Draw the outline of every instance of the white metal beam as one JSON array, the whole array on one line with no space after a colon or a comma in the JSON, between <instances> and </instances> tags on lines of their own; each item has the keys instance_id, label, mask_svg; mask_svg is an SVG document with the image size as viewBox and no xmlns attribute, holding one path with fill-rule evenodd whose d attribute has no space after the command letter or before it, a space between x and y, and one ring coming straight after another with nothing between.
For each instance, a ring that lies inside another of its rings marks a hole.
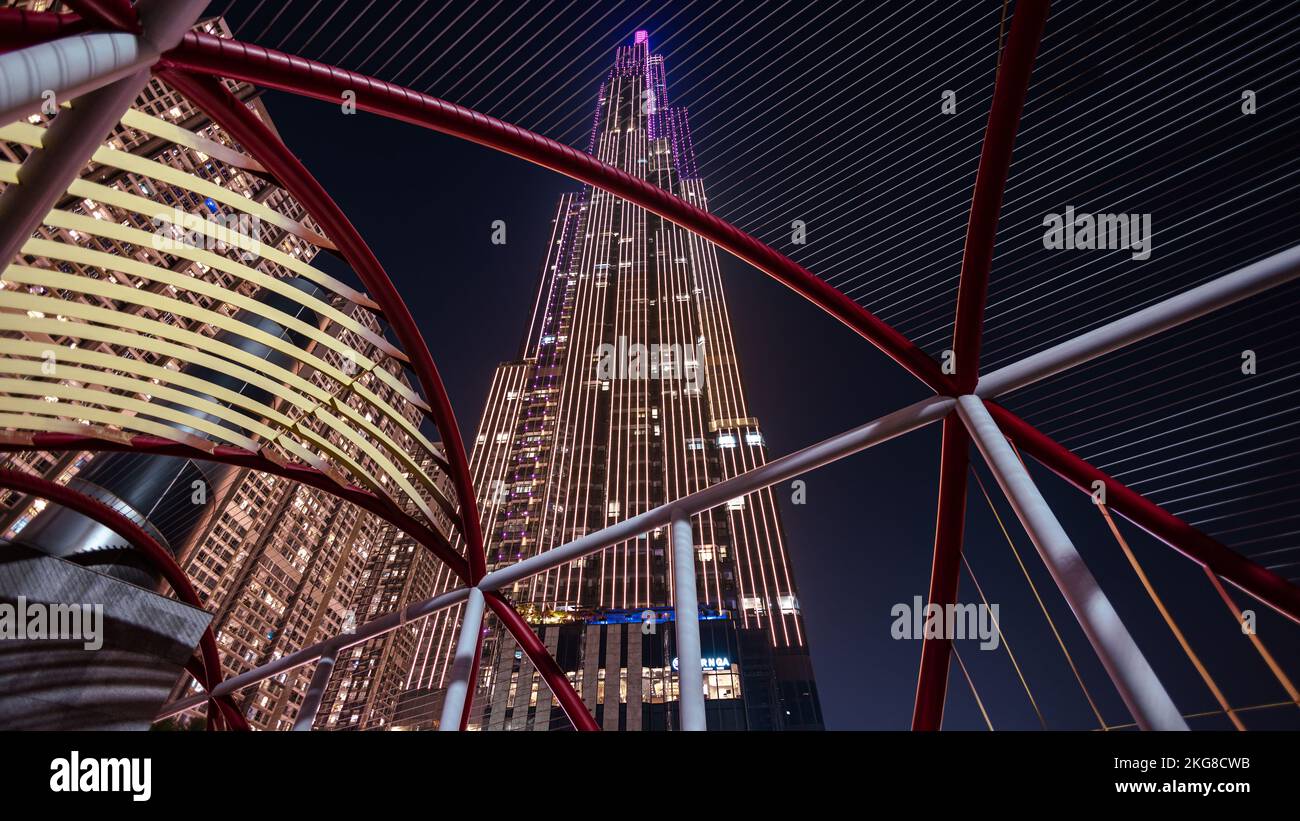
<instances>
[{"instance_id":1,"label":"white metal beam","mask_svg":"<svg viewBox=\"0 0 1300 821\"><path fill-rule=\"evenodd\" d=\"M480 589L471 587L462 617L461 628L456 645L450 680L446 688L439 729L443 731L459 731L462 717L467 701L471 698L473 663L478 650L485 606L485 597Z\"/></svg>"},{"instance_id":2,"label":"white metal beam","mask_svg":"<svg viewBox=\"0 0 1300 821\"><path fill-rule=\"evenodd\" d=\"M679 686L679 705L681 729L687 731L703 731L707 729L703 681L694 542L690 514L679 507L672 512L671 535L674 575L674 614Z\"/></svg>"},{"instance_id":3,"label":"white metal beam","mask_svg":"<svg viewBox=\"0 0 1300 821\"><path fill-rule=\"evenodd\" d=\"M1016 513L1138 725L1143 729L1170 730L1188 730L1186 722L1032 480L979 398L972 395L959 397L957 410Z\"/></svg>"},{"instance_id":4,"label":"white metal beam","mask_svg":"<svg viewBox=\"0 0 1300 821\"><path fill-rule=\"evenodd\" d=\"M1300 245L1264 259L1020 360L981 377L976 390L977 396L990 399L1036 382L1100 356L1297 278L1300 274Z\"/></svg>"},{"instance_id":5,"label":"white metal beam","mask_svg":"<svg viewBox=\"0 0 1300 821\"><path fill-rule=\"evenodd\" d=\"M873 446L941 419L950 411L956 401L951 398L935 396L913 404L860 426L664 505L655 508L530 558L490 572L479 581L478 588L485 590L496 590L670 524L672 511L679 508L689 515L694 515Z\"/></svg>"},{"instance_id":6,"label":"white metal beam","mask_svg":"<svg viewBox=\"0 0 1300 821\"><path fill-rule=\"evenodd\" d=\"M292 728L293 731L310 731L320 707L329 679L334 667L339 649L332 646L320 656Z\"/></svg>"}]
</instances>

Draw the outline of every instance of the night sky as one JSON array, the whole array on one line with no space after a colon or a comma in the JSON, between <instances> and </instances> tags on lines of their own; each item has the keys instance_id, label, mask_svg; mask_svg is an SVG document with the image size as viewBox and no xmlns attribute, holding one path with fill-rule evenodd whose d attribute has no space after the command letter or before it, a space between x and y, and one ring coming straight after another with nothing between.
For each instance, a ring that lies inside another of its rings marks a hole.
<instances>
[{"instance_id":1,"label":"night sky","mask_svg":"<svg viewBox=\"0 0 1300 821\"><path fill-rule=\"evenodd\" d=\"M667 62L670 102L689 106L701 171L715 211L797 259L938 355L947 347L969 200L996 66L1002 2L896 4L443 2L238 3L213 2L243 37L435 93L585 149L597 87L617 46L643 27ZM1296 116L1299 15L1280 3L1167 4L1055 2L1027 101L996 248L984 360L996 367L1300 241ZM1300 472L1295 409L1298 287L1293 284L1013 395L1006 404L1108 471L1289 579L1299 576L1296 505ZM408 301L442 372L466 439L472 440L494 365L515 357L531 305L557 197L578 184L549 171L439 134L279 93L264 97L279 131L361 230ZM902 729L909 725L921 642L891 639L891 608L928 588L940 433L936 425L807 475L807 503L783 508L827 726L836 729ZM729 301L749 397L774 457L790 452L927 396L928 390L862 339L771 279L724 255ZM1049 728L1096 729L1096 719L979 485L971 482L965 552ZM1090 499L1031 462L1041 489L1184 714L1216 710L1215 700L1173 639ZM1196 565L1121 520L1120 526L1167 606L1234 707L1287 699ZM1106 724L1124 725L1130 718L1029 541L976 453L972 461ZM1122 251L1048 251L1041 242L1042 216L1065 208L1154 215L1152 259L1138 262ZM1007 651L983 652L969 639L956 645L995 729L1034 729L1040 723ZM1238 604L1256 609L1261 639L1293 678L1300 678L1300 629L1234 589ZM954 659L944 728L985 729L985 719ZM1250 728L1300 727L1295 707L1242 713ZM808 223L808 245L790 245L789 222ZM1259 373L1240 375L1243 349L1258 352ZM959 600L980 602L972 577L963 571ZM1258 92L1257 114L1239 111L1244 88ZM944 89L957 90L957 114L939 111ZM493 220L507 222L508 244L490 243ZM1191 720L1192 727L1229 728L1221 715Z\"/></svg>"}]
</instances>

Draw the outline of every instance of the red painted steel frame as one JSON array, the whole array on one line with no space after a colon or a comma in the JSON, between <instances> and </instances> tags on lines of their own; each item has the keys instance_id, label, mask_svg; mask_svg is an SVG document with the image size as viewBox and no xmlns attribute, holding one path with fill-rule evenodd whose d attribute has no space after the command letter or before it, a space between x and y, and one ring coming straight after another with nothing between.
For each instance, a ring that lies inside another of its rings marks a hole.
<instances>
[{"instance_id":1,"label":"red painted steel frame","mask_svg":"<svg viewBox=\"0 0 1300 821\"><path fill-rule=\"evenodd\" d=\"M211 117L267 169L294 198L317 220L371 293L404 350L430 404L432 418L440 434L461 508L460 529L466 543L471 581L475 582L485 574L485 551L475 496L463 443L449 399L433 359L413 317L373 252L322 186L275 133L214 77L201 77L177 71L161 71L160 76Z\"/></svg>"},{"instance_id":2,"label":"red painted steel frame","mask_svg":"<svg viewBox=\"0 0 1300 821\"><path fill-rule=\"evenodd\" d=\"M958 392L972 393L978 381L983 317L997 226L1015 138L1033 66L1049 10L1048 0L1021 0L1017 3L1006 45L1001 55L970 209L958 291L953 342ZM931 580L927 603L942 607L956 603L961 561L969 461L969 433L955 413L944 419L940 474L940 485ZM949 673L951 638L924 638L912 723L913 730L939 730L941 725Z\"/></svg>"},{"instance_id":3,"label":"red painted steel frame","mask_svg":"<svg viewBox=\"0 0 1300 821\"><path fill-rule=\"evenodd\" d=\"M0 487L37 496L81 514L111 529L147 557L160 571L182 601L196 608L203 609L196 592L188 579L171 554L134 522L118 511L62 485L42 477L7 468L0 468ZM207 627L200 641L204 675L196 677L204 688L210 690L222 681L218 650L210 627ZM210 700L210 721L219 714ZM241 729L248 729L240 716Z\"/></svg>"},{"instance_id":4,"label":"red painted steel frame","mask_svg":"<svg viewBox=\"0 0 1300 821\"><path fill-rule=\"evenodd\" d=\"M1010 32L1000 60L974 188L963 255L954 327L953 348L959 393L973 393L978 381L982 326L998 221L1012 156L1012 152L1032 69L1045 25L1050 4L1045 0L1020 0L1016 4Z\"/></svg>"},{"instance_id":5,"label":"red painted steel frame","mask_svg":"<svg viewBox=\"0 0 1300 821\"><path fill-rule=\"evenodd\" d=\"M510 603L494 591L486 591L484 595L488 605L520 644L556 697L575 729L582 731L597 731L601 729L568 679L529 624L523 619Z\"/></svg>"},{"instance_id":6,"label":"red painted steel frame","mask_svg":"<svg viewBox=\"0 0 1300 821\"><path fill-rule=\"evenodd\" d=\"M22 441L0 441L0 452L54 451L133 452L170 456L223 463L283 477L327 492L362 508L395 526L419 542L447 565L463 581L469 582L468 566L440 533L401 510L392 500L355 486L341 484L315 468L297 463L272 460L263 454L234 446L218 445L205 449L150 435L136 435L125 441L62 433L36 433Z\"/></svg>"},{"instance_id":7,"label":"red painted steel frame","mask_svg":"<svg viewBox=\"0 0 1300 821\"><path fill-rule=\"evenodd\" d=\"M125 0L64 0L65 4L83 19L97 26L138 34L141 30L136 10Z\"/></svg>"},{"instance_id":8,"label":"red painted steel frame","mask_svg":"<svg viewBox=\"0 0 1300 821\"><path fill-rule=\"evenodd\" d=\"M71 14L56 14L45 12L32 12L10 8L0 8L0 52L18 49L76 34L86 33L94 28L89 22Z\"/></svg>"},{"instance_id":9,"label":"red painted steel frame","mask_svg":"<svg viewBox=\"0 0 1300 821\"><path fill-rule=\"evenodd\" d=\"M950 380L928 354L838 290L776 250L717 217L685 202L666 190L614 168L581 151L472 110L360 74L259 46L189 31L179 47L163 56L162 64L213 76L226 77L340 104L344 91L354 91L358 108L475 142L548 168L621 197L711 241L791 288L849 326L937 392L950 393Z\"/></svg>"},{"instance_id":10,"label":"red painted steel frame","mask_svg":"<svg viewBox=\"0 0 1300 821\"><path fill-rule=\"evenodd\" d=\"M1093 494L1093 481L1104 482L1107 506L1166 544L1296 622L1300 624L1300 589L1190 525L1085 461L1006 409L993 402L986 402L987 407L1001 429L1019 448L1086 493Z\"/></svg>"},{"instance_id":11,"label":"red painted steel frame","mask_svg":"<svg viewBox=\"0 0 1300 821\"><path fill-rule=\"evenodd\" d=\"M943 608L956 602L960 574L969 463L970 434L956 413L950 413L943 421L939 487L933 560L927 603ZM923 643L912 722L912 730L935 731L941 728L949 672L951 637L925 638Z\"/></svg>"}]
</instances>

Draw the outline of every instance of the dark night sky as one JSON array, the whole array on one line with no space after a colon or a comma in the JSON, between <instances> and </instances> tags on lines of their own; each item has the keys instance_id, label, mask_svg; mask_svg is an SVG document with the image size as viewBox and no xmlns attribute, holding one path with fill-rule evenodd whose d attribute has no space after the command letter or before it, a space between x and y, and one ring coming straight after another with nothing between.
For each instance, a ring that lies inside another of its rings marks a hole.
<instances>
[{"instance_id":1,"label":"dark night sky","mask_svg":"<svg viewBox=\"0 0 1300 821\"><path fill-rule=\"evenodd\" d=\"M1001 3L819 6L811 11L775 2L727 9L717 3L521 4L517 15L456 1L428 5L467 31L417 86L501 116L517 112L520 124L583 145L596 89L618 42L645 26L666 56L670 95L689 108L713 208L838 284L864 272L879 283L857 297L937 354L946 344L970 193L993 76ZM998 364L1297 242L1294 132L1270 132L1294 110L1300 92L1270 84L1297 64L1294 14L1263 15L1260 4L1201 12L1179 3L1142 15L1133 4L1058 2L1029 98L1000 231L990 304L988 358ZM359 227L408 301L442 372L466 438L472 438L494 365L514 357L532 299L557 196L577 184L544 169L438 134L278 93L265 97L280 132ZM1227 318L1200 320L1176 338L1151 342L1073 377L1057 377L1008 404L1088 456L1118 445L1139 456L1153 445L1137 435L1097 444L1074 416L1069 396L1091 389L1105 424L1149 424L1170 470L1237 471L1196 489L1223 506L1211 531L1255 527L1252 551L1294 549L1293 491L1267 511L1247 483L1300 465L1275 413L1295 406L1282 383L1300 370L1284 352L1296 340L1283 319L1300 301L1300 289L1292 287L1249 302ZM808 475L807 505L783 508L827 724L834 729L903 728L909 724L920 642L891 640L889 608L927 590L937 481L938 429L936 425ZM864 341L777 283L727 257L723 266L749 397L773 455L788 453L923 397L927 391ZM971 487L965 550L1050 728L1098 726L983 495ZM1032 464L1039 485L1184 713L1216 709L1212 697L1172 639L1089 499ZM1179 622L1235 706L1286 698L1195 566L1124 522L1121 527ZM1158 248L1147 268L1125 269L1124 255L1053 257L1039 243L1041 214L1064 206L1154 213ZM1129 717L1043 566L976 454L978 469L1094 700L1110 725ZM342 65L407 83L422 66L422 5L403 2ZM1035 728L1038 722L1008 656L964 641L958 648L996 729ZM327 15L308 2L273 21L270 7L240 0L227 17L247 39L295 52ZM1248 421L1257 437L1252 464L1229 463L1185 442ZM1258 605L1261 636L1293 677L1300 677L1300 630ZM945 728L984 729L984 720L957 665L953 664ZM1234 381L1236 352L1250 346L1276 366L1257 397ZM1243 131L1232 96L1247 82L1265 90L1259 116ZM1248 713L1251 727L1300 727L1300 710ZM303 53L314 58L354 14L338 14ZM810 245L791 248L787 225L794 217L809 221ZM939 92L962 87L957 117L938 116ZM1166 487L1155 470L1121 477L1145 490ZM500 218L509 226L506 246L490 244L490 224ZM1188 398L1217 403L1213 414L1175 404ZM360 33L378 13L355 1ZM1095 280L1071 267L1128 272ZM1056 293L1045 283L1064 268L1068 287ZM980 600L964 573L961 600ZM1173 399L1162 392L1184 378L1189 387ZM1205 194L1232 204L1226 211L1205 206ZM352 40L345 38L325 56L337 61ZM1225 717L1211 717L1192 726L1228 727ZM1198 53L1199 73L1178 61ZM1216 63L1252 53L1254 62Z\"/></svg>"}]
</instances>

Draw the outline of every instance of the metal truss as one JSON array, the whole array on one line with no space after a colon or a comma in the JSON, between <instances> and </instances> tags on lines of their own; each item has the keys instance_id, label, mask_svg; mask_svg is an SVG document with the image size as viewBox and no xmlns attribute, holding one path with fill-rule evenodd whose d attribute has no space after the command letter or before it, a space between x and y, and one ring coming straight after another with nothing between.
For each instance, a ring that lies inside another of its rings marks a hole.
<instances>
[{"instance_id":1,"label":"metal truss","mask_svg":"<svg viewBox=\"0 0 1300 821\"><path fill-rule=\"evenodd\" d=\"M454 605L466 604L442 716L442 730L464 729L468 721L481 651L482 618L489 608L533 662L577 730L599 730L582 700L526 621L500 592L520 581L661 527L669 527L678 578L691 579L689 517L940 420L944 427L930 602L954 603L961 557L970 443L977 445L1140 728L1186 729L1184 721L1009 445L1008 440L1088 494L1102 481L1111 509L1229 582L1300 624L1300 590L1184 522L1068 451L993 400L1012 391L1300 276L1300 247L1283 252L987 374L980 374L979 353L994 237L1026 89L1048 13L1047 0L1020 0L1002 53L971 206L955 316L951 368L944 368L913 343L844 294L774 249L720 219L572 148L474 111L363 75L261 47L190 31L173 47L150 53L148 40L136 43L143 62L225 128L317 221L374 296L372 304L389 323L429 401L426 406L442 437L459 507L455 521L467 550L463 560L441 534L380 491L340 482L329 465L300 464L260 449L187 441L149 431L117 436L20 429L0 443L0 450L126 450L213 459L275 473L325 489L393 523L445 560L466 586L415 604L207 688L207 693L168 704L158 718L171 716L305 664L318 663L294 729L311 729L337 653ZM614 194L709 240L775 278L846 324L935 391L936 395L698 492L489 573L463 444L435 365L409 312L376 258L341 211L291 151L214 78L226 78L333 102L353 91L358 108L465 139L533 162ZM126 37L148 37L150 0L139 3L139 18L126 2L71 2L79 15L0 12L0 74L44 48L90 48L82 37L113 32ZM703 687L686 679L699 668L699 625L693 584L677 585L675 621L683 680L680 701L683 729L704 729ZM941 726L951 642L924 641L912 728L931 731ZM27 165L0 202L49 203L72 182L66 170L79 168L96 146L82 143L58 166L61 173L28 178ZM79 93L113 83L124 69L113 64L93 77L62 78ZM33 492L70 505L69 491L43 487ZM34 227L48 205L23 218Z\"/></svg>"}]
</instances>

